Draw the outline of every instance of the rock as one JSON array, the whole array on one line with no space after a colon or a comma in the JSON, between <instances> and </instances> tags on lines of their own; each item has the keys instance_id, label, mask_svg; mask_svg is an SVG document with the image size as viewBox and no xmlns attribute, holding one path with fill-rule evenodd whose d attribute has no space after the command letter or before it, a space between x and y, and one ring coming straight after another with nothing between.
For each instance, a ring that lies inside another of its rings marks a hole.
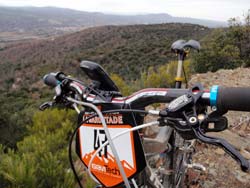
<instances>
[{"instance_id":1,"label":"rock","mask_svg":"<svg viewBox=\"0 0 250 188\"><path fill-rule=\"evenodd\" d=\"M247 135L245 131L241 130L238 131L239 136L244 137L244 139Z\"/></svg>"},{"instance_id":2,"label":"rock","mask_svg":"<svg viewBox=\"0 0 250 188\"><path fill-rule=\"evenodd\" d=\"M205 181L202 187L205 188L214 188L216 184L214 181Z\"/></svg>"},{"instance_id":3,"label":"rock","mask_svg":"<svg viewBox=\"0 0 250 188\"><path fill-rule=\"evenodd\" d=\"M144 148L144 152L147 153L160 153L162 152L168 148L167 145L167 144L157 141L156 139L144 138L143 144Z\"/></svg>"},{"instance_id":4,"label":"rock","mask_svg":"<svg viewBox=\"0 0 250 188\"><path fill-rule=\"evenodd\" d=\"M246 151L248 150L242 149L241 148L240 152L243 156L245 158L249 160L250 160L250 152Z\"/></svg>"},{"instance_id":5,"label":"rock","mask_svg":"<svg viewBox=\"0 0 250 188\"><path fill-rule=\"evenodd\" d=\"M155 137L156 137L156 136L159 131L159 127L153 126L149 127L148 127L144 129L144 136L147 137L151 137L149 138Z\"/></svg>"},{"instance_id":6,"label":"rock","mask_svg":"<svg viewBox=\"0 0 250 188\"><path fill-rule=\"evenodd\" d=\"M220 155L224 155L225 153L225 151L223 149L219 148L218 147L215 151L216 154Z\"/></svg>"},{"instance_id":7,"label":"rock","mask_svg":"<svg viewBox=\"0 0 250 188\"><path fill-rule=\"evenodd\" d=\"M215 163L211 162L208 164L209 168L215 168Z\"/></svg>"},{"instance_id":8,"label":"rock","mask_svg":"<svg viewBox=\"0 0 250 188\"><path fill-rule=\"evenodd\" d=\"M211 175L216 177L217 175L216 169L210 168L209 167L209 172L207 173L211 174Z\"/></svg>"},{"instance_id":9,"label":"rock","mask_svg":"<svg viewBox=\"0 0 250 188\"><path fill-rule=\"evenodd\" d=\"M234 173L237 180L243 183L248 183L250 180L249 176L245 173L241 171L237 170L236 169L235 173Z\"/></svg>"}]
</instances>

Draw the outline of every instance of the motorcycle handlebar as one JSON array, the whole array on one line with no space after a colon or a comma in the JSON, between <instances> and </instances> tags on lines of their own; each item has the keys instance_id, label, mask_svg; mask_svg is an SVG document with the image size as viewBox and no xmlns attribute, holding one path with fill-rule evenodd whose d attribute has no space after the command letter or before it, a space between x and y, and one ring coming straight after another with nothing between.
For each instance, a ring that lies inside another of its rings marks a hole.
<instances>
[{"instance_id":1,"label":"motorcycle handlebar","mask_svg":"<svg viewBox=\"0 0 250 188\"><path fill-rule=\"evenodd\" d=\"M218 111L225 112L229 110L236 111L250 111L250 88L237 87L230 87L226 88L226 87L213 86L208 92L204 92L202 96L202 100L201 100L203 104L208 106L215 107ZM189 91L186 89L177 89L155 88L153 89L146 89L139 91L135 93L130 96L117 99L113 97L112 103L121 102L128 103L135 108L139 106L144 107L153 103L162 102L170 102L176 98L187 93ZM65 74L61 72L56 73L50 73L44 76L43 79L45 84L51 87L56 87L62 81L66 78ZM91 101L93 101L95 97L93 94ZM162 94L165 92L164 96Z\"/></svg>"}]
</instances>

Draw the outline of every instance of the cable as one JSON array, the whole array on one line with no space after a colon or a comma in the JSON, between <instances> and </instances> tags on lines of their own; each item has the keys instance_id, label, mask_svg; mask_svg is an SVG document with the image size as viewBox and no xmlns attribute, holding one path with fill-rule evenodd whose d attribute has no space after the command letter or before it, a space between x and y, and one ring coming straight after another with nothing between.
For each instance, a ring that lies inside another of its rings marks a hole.
<instances>
[{"instance_id":1,"label":"cable","mask_svg":"<svg viewBox=\"0 0 250 188\"><path fill-rule=\"evenodd\" d=\"M83 187L75 169L72 157L72 145L74 137L76 134L78 130L81 126L83 124L88 121L88 120L97 116L97 114L93 114L93 115L87 118L80 123L75 129L76 130L74 130L69 142L69 149L68 151L69 159L71 167L71 168L76 179L80 187L80 188L84 188ZM118 109L116 110L112 110L104 111L101 113L105 114L117 112L130 113L132 112L137 113L141 113L148 114L148 112L144 110L138 110L122 109Z\"/></svg>"},{"instance_id":2,"label":"cable","mask_svg":"<svg viewBox=\"0 0 250 188\"><path fill-rule=\"evenodd\" d=\"M71 151L72 149L72 145L74 137L79 128L77 126L77 130L76 128L70 138L69 144L68 155L71 167L72 170L76 180L77 180L77 182L80 187L81 188L83 188L82 183L81 185L81 180L79 178L75 168L74 165L72 157L72 153L71 155L72 151Z\"/></svg>"},{"instance_id":3,"label":"cable","mask_svg":"<svg viewBox=\"0 0 250 188\"><path fill-rule=\"evenodd\" d=\"M69 77L64 78L66 79L77 82L78 83L82 85L86 88L90 89L92 91L101 98L101 99L106 100L103 96L104 95L99 94L101 93L97 91L91 87L85 85L83 82L76 79Z\"/></svg>"},{"instance_id":4,"label":"cable","mask_svg":"<svg viewBox=\"0 0 250 188\"><path fill-rule=\"evenodd\" d=\"M136 120L134 114L135 113L132 113L133 121L134 119L135 126L137 126ZM128 104L130 110L131 109L132 109L130 104Z\"/></svg>"},{"instance_id":5,"label":"cable","mask_svg":"<svg viewBox=\"0 0 250 188\"><path fill-rule=\"evenodd\" d=\"M90 89L90 91L92 91L102 99L105 100L107 99L102 95L101 95L99 91L95 90L93 87L87 86L81 81L78 80L74 78L68 77L66 77L66 79L77 82L78 83L82 85L86 88L85 90L86 92L86 89ZM117 94L121 95L120 91L119 93L118 91ZM113 90L112 92L114 92Z\"/></svg>"},{"instance_id":6,"label":"cable","mask_svg":"<svg viewBox=\"0 0 250 188\"><path fill-rule=\"evenodd\" d=\"M134 188L138 188L138 186L134 178L131 180L134 186Z\"/></svg>"}]
</instances>

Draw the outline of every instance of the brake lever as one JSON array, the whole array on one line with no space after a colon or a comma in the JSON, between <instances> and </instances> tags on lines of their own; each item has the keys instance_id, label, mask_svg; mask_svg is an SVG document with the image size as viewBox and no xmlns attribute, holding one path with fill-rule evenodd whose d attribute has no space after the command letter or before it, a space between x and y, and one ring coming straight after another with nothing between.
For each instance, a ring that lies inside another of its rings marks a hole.
<instances>
[{"instance_id":1,"label":"brake lever","mask_svg":"<svg viewBox=\"0 0 250 188\"><path fill-rule=\"evenodd\" d=\"M222 147L228 154L238 162L240 163L242 171L250 173L250 160L245 159L234 147L225 140L221 138L214 137L208 136L203 133L199 127L195 128L193 128L193 130L197 138L203 142L206 143Z\"/></svg>"},{"instance_id":2,"label":"brake lever","mask_svg":"<svg viewBox=\"0 0 250 188\"><path fill-rule=\"evenodd\" d=\"M51 101L47 102L46 102L41 105L40 104L39 110L42 111L47 110L45 109L49 108L53 106L55 102Z\"/></svg>"},{"instance_id":3,"label":"brake lever","mask_svg":"<svg viewBox=\"0 0 250 188\"><path fill-rule=\"evenodd\" d=\"M202 94L204 90L200 85L197 85L191 89L189 93L178 98L172 101L167 109L163 111L161 111L159 115L164 118L179 113L183 119L185 123L183 124L177 121L174 122L174 127L178 132L183 133L183 137L188 134L193 140L195 138L201 140L202 142L222 147L233 159L240 163L242 171L250 173L250 160L245 159L234 147L225 140L221 138L218 138L205 135L202 129L202 123L198 118L197 113L197 109L196 105ZM224 117L219 117L226 112L222 112L218 114L212 113L206 121L203 121L204 124L207 125L214 122L215 128L214 130L221 131L221 129L227 128L227 119ZM201 91L193 95L194 90ZM176 115L172 117L176 119ZM205 131L209 132L209 129L205 130ZM181 126L175 126L179 124ZM221 126L221 128L217 127Z\"/></svg>"}]
</instances>

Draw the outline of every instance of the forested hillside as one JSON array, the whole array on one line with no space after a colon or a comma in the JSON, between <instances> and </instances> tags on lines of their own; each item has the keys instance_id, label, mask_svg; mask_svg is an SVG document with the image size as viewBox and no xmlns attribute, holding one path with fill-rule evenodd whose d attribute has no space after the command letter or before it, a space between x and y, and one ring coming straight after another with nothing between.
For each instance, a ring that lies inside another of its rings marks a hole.
<instances>
[{"instance_id":1,"label":"forested hillside","mask_svg":"<svg viewBox=\"0 0 250 188\"><path fill-rule=\"evenodd\" d=\"M157 25L119 26L109 26L89 29L79 32L61 37L51 40L45 40L23 43L5 48L0 51L0 75L1 81L5 88L12 87L19 87L26 88L38 81L43 75L49 71L55 71L60 70L78 76L80 76L79 61L86 59L98 62L110 73L116 73L128 80L137 79L141 72L151 66L158 66L166 63L176 57L169 52L172 42L178 39L194 39L199 40L208 34L212 30L202 26L189 24L163 24Z\"/></svg>"}]
</instances>

